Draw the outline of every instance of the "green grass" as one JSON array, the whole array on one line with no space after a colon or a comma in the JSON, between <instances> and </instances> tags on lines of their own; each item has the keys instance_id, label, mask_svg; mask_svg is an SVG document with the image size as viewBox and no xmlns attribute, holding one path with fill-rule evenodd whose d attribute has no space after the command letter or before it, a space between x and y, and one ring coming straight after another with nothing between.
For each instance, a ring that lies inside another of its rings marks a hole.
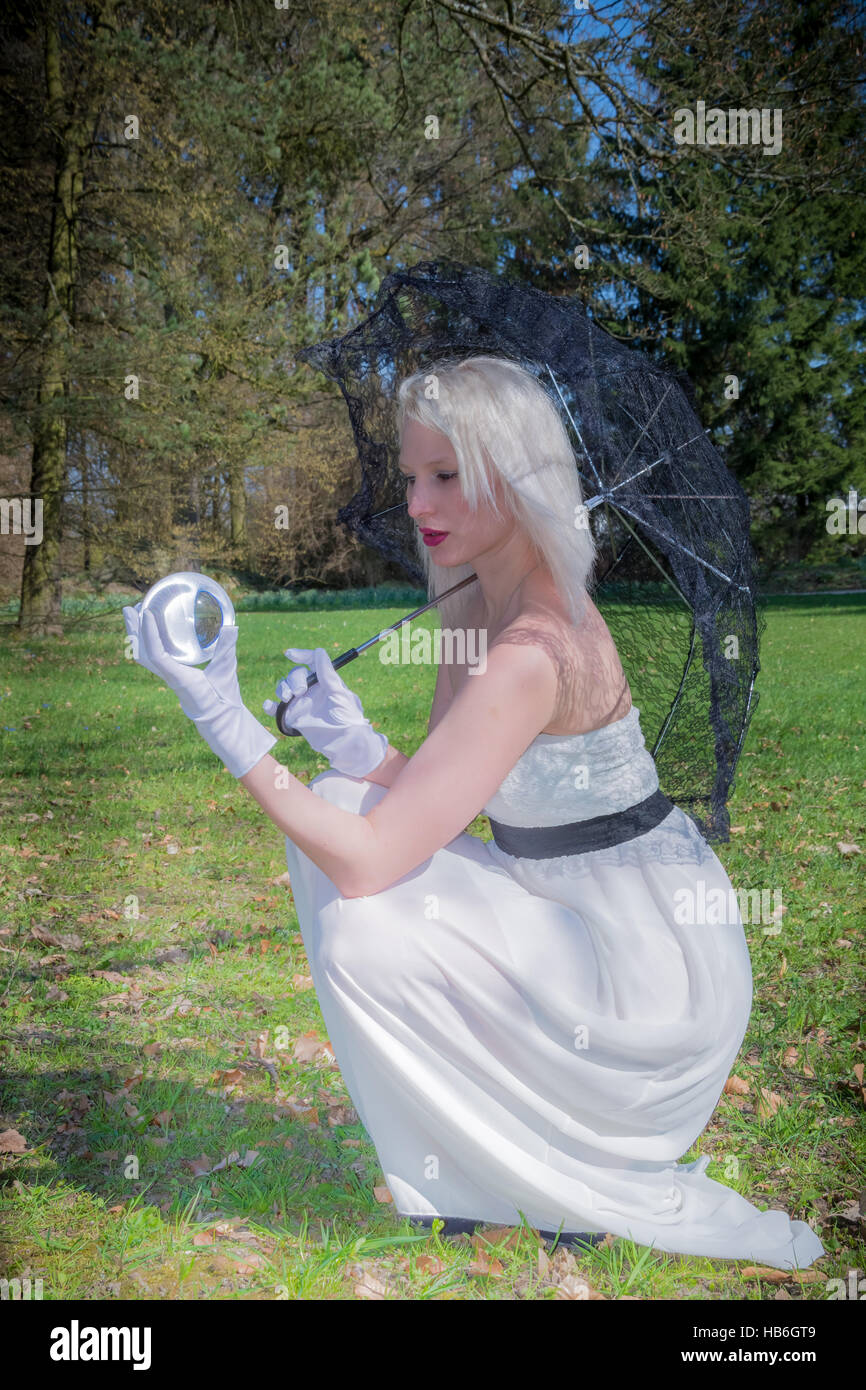
<instances>
[{"instance_id":1,"label":"green grass","mask_svg":"<svg viewBox=\"0 0 866 1390\"><path fill-rule=\"evenodd\" d=\"M373 1191L385 1181L330 1055L298 1061L293 1043L306 1032L326 1040L289 891L275 880L286 870L281 836L190 729L173 695L124 657L123 624L111 615L78 626L65 638L23 641L7 635L0 647L0 966L1 1128L24 1136L26 1151L6 1156L0 1188L0 1276L42 1278L45 1299L97 1298L394 1298L539 1299L564 1296L570 1271L607 1298L768 1298L779 1285L747 1275L747 1263L672 1256L618 1240L577 1260L562 1252L546 1267L527 1230L486 1274L469 1242L414 1232ZM709 1126L683 1160L711 1152L709 1173L754 1201L811 1221L829 1252L811 1271L786 1277L796 1297L827 1298L826 1281L866 1267L866 1250L854 1219L835 1219L858 1200L864 1047L859 1028L857 976L864 928L863 854L842 852L838 844L866 846L864 799L866 624L863 601L853 597L771 602L755 713L730 806L734 835L718 852L736 887L780 887L786 908L778 936L747 924L756 988L750 1027L734 1071L750 1085L743 1096L723 1096ZM242 620L241 685L255 712L287 668L284 647L324 645L334 655L392 623L405 608L360 612L247 613ZM435 674L431 667L386 668L369 652L346 673L370 717L404 753L411 754L424 736ZM297 739L280 743L279 756L305 781L327 763ZM489 825L481 817L471 829L488 839Z\"/></svg>"}]
</instances>

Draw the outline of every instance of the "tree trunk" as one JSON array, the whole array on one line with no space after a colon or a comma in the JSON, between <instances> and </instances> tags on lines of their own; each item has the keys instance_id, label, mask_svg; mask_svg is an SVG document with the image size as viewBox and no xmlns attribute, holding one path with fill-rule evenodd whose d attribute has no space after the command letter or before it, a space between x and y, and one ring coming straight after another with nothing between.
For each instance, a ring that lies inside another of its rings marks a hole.
<instances>
[{"instance_id":1,"label":"tree trunk","mask_svg":"<svg viewBox=\"0 0 866 1390\"><path fill-rule=\"evenodd\" d=\"M39 634L56 614L56 579L60 548L62 499L66 473L67 422L63 404L67 352L73 329L74 291L77 266L76 213L82 187L84 129L67 119L64 111L59 34L54 24L47 25L45 40L45 65L49 121L59 131L48 264L48 284L46 292L46 323L37 397L37 415L34 432L30 490L31 498L41 500L43 509L43 538L40 545L26 546L18 627Z\"/></svg>"},{"instance_id":2,"label":"tree trunk","mask_svg":"<svg viewBox=\"0 0 866 1390\"><path fill-rule=\"evenodd\" d=\"M236 561L247 546L246 499L244 488L243 469L242 464L236 463L231 465L229 474L231 543Z\"/></svg>"},{"instance_id":3,"label":"tree trunk","mask_svg":"<svg viewBox=\"0 0 866 1390\"><path fill-rule=\"evenodd\" d=\"M89 463L87 449L87 442L83 441L80 469L81 473L82 499L82 539L83 545L82 566L85 574L89 575L91 568L91 544L89 494Z\"/></svg>"}]
</instances>

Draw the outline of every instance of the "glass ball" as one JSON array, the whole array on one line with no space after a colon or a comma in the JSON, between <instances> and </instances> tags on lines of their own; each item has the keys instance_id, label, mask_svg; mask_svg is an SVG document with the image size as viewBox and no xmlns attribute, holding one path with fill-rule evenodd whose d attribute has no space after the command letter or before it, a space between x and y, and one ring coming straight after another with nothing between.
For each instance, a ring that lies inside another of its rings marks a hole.
<instances>
[{"instance_id":1,"label":"glass ball","mask_svg":"<svg viewBox=\"0 0 866 1390\"><path fill-rule=\"evenodd\" d=\"M199 665L210 661L213 648L224 625L236 625L235 612L229 596L221 586L204 574L195 572L178 572L165 577L150 588L142 601L141 612L151 611L155 617L162 642L168 654L183 664Z\"/></svg>"}]
</instances>

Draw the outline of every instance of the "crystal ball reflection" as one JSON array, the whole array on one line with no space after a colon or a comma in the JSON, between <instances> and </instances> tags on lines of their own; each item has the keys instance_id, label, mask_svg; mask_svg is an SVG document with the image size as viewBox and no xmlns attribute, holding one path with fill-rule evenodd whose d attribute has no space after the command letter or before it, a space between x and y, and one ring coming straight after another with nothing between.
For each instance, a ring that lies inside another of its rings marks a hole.
<instances>
[{"instance_id":1,"label":"crystal ball reflection","mask_svg":"<svg viewBox=\"0 0 866 1390\"><path fill-rule=\"evenodd\" d=\"M235 612L229 596L221 586L204 574L193 572L178 572L164 578L151 587L142 601L141 611L150 610L155 617L163 644L168 654L183 664L198 665L209 661L216 641L224 625L235 625Z\"/></svg>"}]
</instances>

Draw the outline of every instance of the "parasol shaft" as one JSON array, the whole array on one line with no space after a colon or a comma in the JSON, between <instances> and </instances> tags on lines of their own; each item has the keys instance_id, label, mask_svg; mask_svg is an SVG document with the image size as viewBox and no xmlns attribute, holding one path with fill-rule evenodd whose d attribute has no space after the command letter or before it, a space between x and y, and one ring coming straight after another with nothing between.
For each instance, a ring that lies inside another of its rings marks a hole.
<instances>
[{"instance_id":1,"label":"parasol shaft","mask_svg":"<svg viewBox=\"0 0 866 1390\"><path fill-rule=\"evenodd\" d=\"M478 578L474 573L458 583L448 590L434 598L355 648L348 649L331 663L336 670L354 660L369 647L381 641L391 633L437 604L443 599L458 591ZM299 731L289 727L283 727L283 721L290 702L281 701L273 717L280 733L290 737L299 735ZM307 682L307 689L317 683L318 678L313 672Z\"/></svg>"}]
</instances>

